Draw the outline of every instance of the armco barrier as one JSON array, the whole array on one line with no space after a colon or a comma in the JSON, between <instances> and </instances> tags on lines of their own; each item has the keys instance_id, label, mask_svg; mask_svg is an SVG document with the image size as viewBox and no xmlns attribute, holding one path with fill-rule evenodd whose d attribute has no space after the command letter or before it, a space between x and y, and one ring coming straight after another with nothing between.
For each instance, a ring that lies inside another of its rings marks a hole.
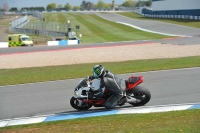
<instances>
[{"instance_id":1,"label":"armco barrier","mask_svg":"<svg viewBox=\"0 0 200 133\"><path fill-rule=\"evenodd\" d=\"M0 42L0 48L8 48L8 42Z\"/></svg>"},{"instance_id":2,"label":"armco barrier","mask_svg":"<svg viewBox=\"0 0 200 133\"><path fill-rule=\"evenodd\" d=\"M48 41L47 44L49 46L57 46L60 45L58 46L69 45L76 45L80 43L80 40L62 40L60 41Z\"/></svg>"},{"instance_id":3,"label":"armco barrier","mask_svg":"<svg viewBox=\"0 0 200 133\"><path fill-rule=\"evenodd\" d=\"M182 19L187 19L200 20L200 16L196 16L182 15L158 15L144 14L139 14L146 17L160 18L166 18L177 19L175 18Z\"/></svg>"},{"instance_id":4,"label":"armco barrier","mask_svg":"<svg viewBox=\"0 0 200 133\"><path fill-rule=\"evenodd\" d=\"M149 17L158 18L162 18L160 17L165 18L170 18L175 19L176 18L183 19L187 19L200 20L200 16L188 15L168 15L164 14L160 15L154 14L143 14L142 12L132 11L142 16Z\"/></svg>"},{"instance_id":5,"label":"armco barrier","mask_svg":"<svg viewBox=\"0 0 200 133\"><path fill-rule=\"evenodd\" d=\"M62 40L58 42L58 45L74 45L79 44L78 40Z\"/></svg>"},{"instance_id":6,"label":"armco barrier","mask_svg":"<svg viewBox=\"0 0 200 133\"><path fill-rule=\"evenodd\" d=\"M48 41L47 44L49 46L57 46L60 45L58 46L63 45L75 45L80 44L80 40L62 40L60 41ZM9 46L8 42L0 42L0 48L8 48Z\"/></svg>"},{"instance_id":7,"label":"armco barrier","mask_svg":"<svg viewBox=\"0 0 200 133\"><path fill-rule=\"evenodd\" d=\"M49 46L58 46L58 41L48 41L47 44Z\"/></svg>"}]
</instances>

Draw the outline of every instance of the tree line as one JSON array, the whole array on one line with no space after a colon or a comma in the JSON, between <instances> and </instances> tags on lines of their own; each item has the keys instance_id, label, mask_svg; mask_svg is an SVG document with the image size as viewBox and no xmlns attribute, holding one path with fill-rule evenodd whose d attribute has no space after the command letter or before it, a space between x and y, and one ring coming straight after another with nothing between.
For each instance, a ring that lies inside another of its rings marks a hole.
<instances>
[{"instance_id":1,"label":"tree line","mask_svg":"<svg viewBox=\"0 0 200 133\"><path fill-rule=\"evenodd\" d=\"M97 0L99 1L95 4L89 1L87 1L83 0L80 6L73 6L73 7L68 3L64 4L66 5L58 4L58 5L55 3L51 3L46 6L46 8L44 7L23 7L20 9L16 7L11 7L9 10L9 7L7 3L5 3L3 4L3 8L0 8L0 11L9 11L13 12L24 11L34 11L57 10L78 10L95 9L110 9L114 8L112 3L106 3L102 1L104 0ZM140 0L136 1L132 0L126 0L126 1L121 4L122 5L116 5L115 3L115 6L132 7L147 6L151 6L152 2L152 0L144 0L146 1Z\"/></svg>"}]
</instances>

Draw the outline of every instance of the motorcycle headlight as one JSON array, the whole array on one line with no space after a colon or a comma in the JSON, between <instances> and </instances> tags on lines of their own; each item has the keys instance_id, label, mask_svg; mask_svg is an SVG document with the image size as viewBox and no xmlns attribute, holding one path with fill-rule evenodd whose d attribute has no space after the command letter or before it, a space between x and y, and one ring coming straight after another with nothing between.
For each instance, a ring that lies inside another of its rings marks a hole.
<instances>
[{"instance_id":1,"label":"motorcycle headlight","mask_svg":"<svg viewBox=\"0 0 200 133\"><path fill-rule=\"evenodd\" d=\"M74 93L77 97L78 93L78 92L74 92Z\"/></svg>"}]
</instances>

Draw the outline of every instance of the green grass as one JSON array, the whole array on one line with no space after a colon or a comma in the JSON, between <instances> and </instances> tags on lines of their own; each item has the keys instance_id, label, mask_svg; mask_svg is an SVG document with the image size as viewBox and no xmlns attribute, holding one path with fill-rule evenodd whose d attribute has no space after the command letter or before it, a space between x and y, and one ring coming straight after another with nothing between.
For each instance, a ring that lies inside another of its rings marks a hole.
<instances>
[{"instance_id":1,"label":"green grass","mask_svg":"<svg viewBox=\"0 0 200 133\"><path fill-rule=\"evenodd\" d=\"M141 114L127 114L115 115L95 117L75 119L71 120L60 121L52 122L47 122L38 124L26 125L15 126L0 128L0 133L200 133L200 109L192 109L194 110L177 111L157 113Z\"/></svg>"},{"instance_id":2,"label":"green grass","mask_svg":"<svg viewBox=\"0 0 200 133\"><path fill-rule=\"evenodd\" d=\"M81 43L97 43L108 42L127 41L142 40L157 39L166 38L167 36L156 34L154 34L142 31L120 24L114 22L108 21L94 14L71 13L48 13L44 14L45 19L46 17L47 22L51 22L66 23L70 20L70 24L72 28L74 28L75 31L75 25L79 25L81 30L77 31L77 36L79 36L79 34L82 34L81 41Z\"/></svg>"},{"instance_id":3,"label":"green grass","mask_svg":"<svg viewBox=\"0 0 200 133\"><path fill-rule=\"evenodd\" d=\"M61 80L75 78L80 78L85 77L92 74L91 70L92 68L95 64L80 64L76 65L69 65L57 66L39 67L31 68L9 69L0 69L0 86L6 85L17 84L18 84L47 81L56 80ZM200 56L195 56L197 57L174 58L174 59L168 58L170 59L156 59L146 60L126 61L120 62L104 63L100 63L105 66L105 68L116 74L128 73L137 72L148 71L161 70L177 68L198 67L200 66Z\"/></svg>"},{"instance_id":4,"label":"green grass","mask_svg":"<svg viewBox=\"0 0 200 133\"><path fill-rule=\"evenodd\" d=\"M0 28L7 27L10 25L8 22L0 22Z\"/></svg>"},{"instance_id":5,"label":"green grass","mask_svg":"<svg viewBox=\"0 0 200 133\"><path fill-rule=\"evenodd\" d=\"M11 22L10 21L10 16L0 16L0 28L9 27Z\"/></svg>"},{"instance_id":6,"label":"green grass","mask_svg":"<svg viewBox=\"0 0 200 133\"><path fill-rule=\"evenodd\" d=\"M166 18L168 19L164 18L150 18L141 16L133 12L119 12L118 14L132 18L136 19L145 20L149 20L160 21L169 23L181 25L190 27L199 28L200 28L200 21L198 20L182 19L174 19Z\"/></svg>"}]
</instances>

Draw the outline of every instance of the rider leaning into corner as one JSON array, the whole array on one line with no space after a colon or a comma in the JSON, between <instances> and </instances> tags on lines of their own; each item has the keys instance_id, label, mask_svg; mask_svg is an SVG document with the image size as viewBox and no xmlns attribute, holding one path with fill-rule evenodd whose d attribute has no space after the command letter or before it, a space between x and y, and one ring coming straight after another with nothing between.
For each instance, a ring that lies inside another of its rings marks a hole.
<instances>
[{"instance_id":1,"label":"rider leaning into corner","mask_svg":"<svg viewBox=\"0 0 200 133\"><path fill-rule=\"evenodd\" d=\"M92 70L93 74L93 76L91 76L87 77L91 80L96 79L100 79L100 87L98 88L104 88L104 87L108 89L112 94L105 103L104 106L109 109L110 109L114 108L117 104L117 103L120 99L124 100L125 103L126 99L126 82L125 80L115 76L115 75L107 70L105 70L103 66L99 64L100 65L95 65Z\"/></svg>"}]
</instances>

